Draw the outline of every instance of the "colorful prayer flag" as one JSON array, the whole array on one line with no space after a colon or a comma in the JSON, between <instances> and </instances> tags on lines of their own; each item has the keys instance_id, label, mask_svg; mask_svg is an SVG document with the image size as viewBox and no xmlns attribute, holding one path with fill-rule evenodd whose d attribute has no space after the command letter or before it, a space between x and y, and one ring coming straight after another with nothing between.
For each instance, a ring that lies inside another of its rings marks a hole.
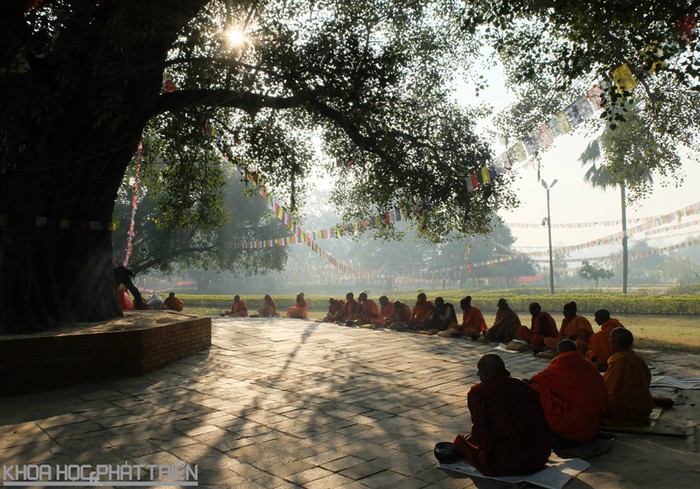
<instances>
[{"instance_id":1,"label":"colorful prayer flag","mask_svg":"<svg viewBox=\"0 0 700 489\"><path fill-rule=\"evenodd\" d=\"M522 142L518 141L507 151L510 161L518 163L524 161L527 157L526 151L524 146Z\"/></svg>"},{"instance_id":2,"label":"colorful prayer flag","mask_svg":"<svg viewBox=\"0 0 700 489\"><path fill-rule=\"evenodd\" d=\"M587 97L594 111L597 111L605 106L604 95L603 89L600 85L596 85L587 91Z\"/></svg>"},{"instance_id":3,"label":"colorful prayer flag","mask_svg":"<svg viewBox=\"0 0 700 489\"><path fill-rule=\"evenodd\" d=\"M553 139L550 135L549 130L546 124L543 124L537 128L536 131L541 140L543 147L547 147L553 143Z\"/></svg>"},{"instance_id":4,"label":"colorful prayer flag","mask_svg":"<svg viewBox=\"0 0 700 489\"><path fill-rule=\"evenodd\" d=\"M564 109L564 111L571 127L573 128L579 125L583 120L574 102Z\"/></svg>"},{"instance_id":5,"label":"colorful prayer flag","mask_svg":"<svg viewBox=\"0 0 700 489\"><path fill-rule=\"evenodd\" d=\"M612 74L613 76L613 80L618 89L618 91L621 95L624 92L631 92L637 85L637 81L632 72L628 64L625 63L614 70Z\"/></svg>"},{"instance_id":6,"label":"colorful prayer flag","mask_svg":"<svg viewBox=\"0 0 700 489\"><path fill-rule=\"evenodd\" d=\"M487 166L485 166L481 168L481 181L485 184L489 183L491 180L489 169Z\"/></svg>"},{"instance_id":7,"label":"colorful prayer flag","mask_svg":"<svg viewBox=\"0 0 700 489\"><path fill-rule=\"evenodd\" d=\"M580 116L584 119L591 117L593 114L593 110L587 96L586 95L582 95L576 99L574 103L579 111Z\"/></svg>"},{"instance_id":8,"label":"colorful prayer flag","mask_svg":"<svg viewBox=\"0 0 700 489\"><path fill-rule=\"evenodd\" d=\"M571 131L571 126L564 111L561 111L556 114L547 122L547 126L549 130L551 136L554 138L567 133Z\"/></svg>"},{"instance_id":9,"label":"colorful prayer flag","mask_svg":"<svg viewBox=\"0 0 700 489\"><path fill-rule=\"evenodd\" d=\"M676 29L680 39L681 46L685 46L690 42L697 31L697 14L695 10L693 10L676 22Z\"/></svg>"},{"instance_id":10,"label":"colorful prayer flag","mask_svg":"<svg viewBox=\"0 0 700 489\"><path fill-rule=\"evenodd\" d=\"M538 139L533 138L531 134L523 137L522 141L529 155L534 155L541 149L541 145L539 143Z\"/></svg>"}]
</instances>

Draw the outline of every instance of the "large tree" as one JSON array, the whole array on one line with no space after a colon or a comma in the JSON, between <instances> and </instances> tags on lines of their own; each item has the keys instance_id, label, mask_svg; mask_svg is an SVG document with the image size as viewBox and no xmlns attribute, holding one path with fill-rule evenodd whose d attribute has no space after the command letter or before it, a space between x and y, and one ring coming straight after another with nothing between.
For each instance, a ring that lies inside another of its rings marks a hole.
<instances>
[{"instance_id":1,"label":"large tree","mask_svg":"<svg viewBox=\"0 0 700 489\"><path fill-rule=\"evenodd\" d=\"M165 113L181 122L181 144L200 144L195 131L210 135L210 141L249 172L256 174L272 188L293 190L308 170L307 151L296 143L313 139L306 130L314 128L317 140L340 171L344 184L338 199L348 214L382 212L396 205L420 204L416 217L429 230L460 225L467 232L484 231L482 216L498 205L513 205L514 197L503 189L503 178L490 184L489 192L465 192L463 178L491 159L488 146L473 134L473 112L456 106L448 86L479 47L458 29L463 13L461 4L445 0L348 1L318 2L313 1L123 0L10 0L0 3L0 167L0 333L32 332L69 320L102 320L122 314L113 290L111 232L94 223L110 221L119 186L148 121ZM223 32L234 25L246 33L243 44L228 44Z\"/></svg>"}]
</instances>

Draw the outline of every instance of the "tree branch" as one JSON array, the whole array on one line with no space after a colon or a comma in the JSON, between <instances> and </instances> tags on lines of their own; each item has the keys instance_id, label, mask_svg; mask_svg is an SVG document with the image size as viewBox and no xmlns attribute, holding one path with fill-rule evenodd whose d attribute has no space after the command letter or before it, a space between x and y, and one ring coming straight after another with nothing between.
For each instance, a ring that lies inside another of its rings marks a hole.
<instances>
[{"instance_id":1,"label":"tree branch","mask_svg":"<svg viewBox=\"0 0 700 489\"><path fill-rule=\"evenodd\" d=\"M161 94L154 110L154 115L160 114L171 111L179 111L190 107L205 106L227 107L240 109L253 113L263 108L282 109L288 109L301 106L304 102L303 97L293 96L288 97L260 95L255 93L216 89L202 89L200 90L179 90L174 92Z\"/></svg>"}]
</instances>

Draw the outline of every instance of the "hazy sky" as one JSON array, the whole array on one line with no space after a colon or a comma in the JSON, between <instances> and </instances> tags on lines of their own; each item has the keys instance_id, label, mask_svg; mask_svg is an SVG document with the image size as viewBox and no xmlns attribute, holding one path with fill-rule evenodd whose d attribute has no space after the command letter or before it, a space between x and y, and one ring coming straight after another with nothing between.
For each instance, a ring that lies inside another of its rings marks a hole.
<instances>
[{"instance_id":1,"label":"hazy sky","mask_svg":"<svg viewBox=\"0 0 700 489\"><path fill-rule=\"evenodd\" d=\"M603 190L593 188L582 180L585 170L577 160L590 140L580 130L555 139L554 144L543 155L541 165L541 176L548 184L557 179L555 186L550 191L552 224L620 220L620 194L618 188ZM675 180L655 181L653 194L638 203L628 205L628 218L656 216L669 213L700 201L700 193L697 189L700 178L700 164L690 161L686 156L683 168L684 183L677 187ZM521 201L520 207L511 211L498 213L508 223L540 223L547 214L546 205L546 191L537 180L537 170L533 166L516 169L517 178L514 189ZM594 228L552 228L553 245L572 245L603 237L619 231L618 227L601 226ZM497 112L516 100L505 88L502 82L503 74L499 67L488 69L488 78L491 84L483 95L483 99L493 105ZM541 226L537 229L512 228L512 233L517 239L515 247L547 247L547 226ZM660 237L647 238L656 246L675 243L683 240L684 236ZM591 248L587 256L601 255L601 249ZM693 227L675 233L694 231L700 235L700 228ZM505 150L503 146L494 146L494 153L499 154ZM643 235L638 235L630 239L641 239ZM464 102L469 101L465 91Z\"/></svg>"}]
</instances>

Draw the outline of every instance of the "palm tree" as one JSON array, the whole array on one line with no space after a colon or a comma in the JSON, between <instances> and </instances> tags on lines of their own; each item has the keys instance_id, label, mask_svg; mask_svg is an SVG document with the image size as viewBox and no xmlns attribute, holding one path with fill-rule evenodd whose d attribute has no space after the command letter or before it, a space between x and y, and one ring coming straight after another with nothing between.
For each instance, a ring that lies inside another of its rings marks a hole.
<instances>
[{"instance_id":1,"label":"palm tree","mask_svg":"<svg viewBox=\"0 0 700 489\"><path fill-rule=\"evenodd\" d=\"M666 153L665 148L659 148L657 141L645 126L641 123L641 118L628 116L626 124L618 126L614 129L608 124L599 137L590 142L579 158L582 166L589 165L583 179L592 186L604 190L609 187L619 186L621 203L622 241L622 282L623 294L627 293L628 277L627 201L627 184L631 181L636 185L653 183L652 174L641 165L636 165L632 174L621 170L630 162L635 163L654 155Z\"/></svg>"}]
</instances>

